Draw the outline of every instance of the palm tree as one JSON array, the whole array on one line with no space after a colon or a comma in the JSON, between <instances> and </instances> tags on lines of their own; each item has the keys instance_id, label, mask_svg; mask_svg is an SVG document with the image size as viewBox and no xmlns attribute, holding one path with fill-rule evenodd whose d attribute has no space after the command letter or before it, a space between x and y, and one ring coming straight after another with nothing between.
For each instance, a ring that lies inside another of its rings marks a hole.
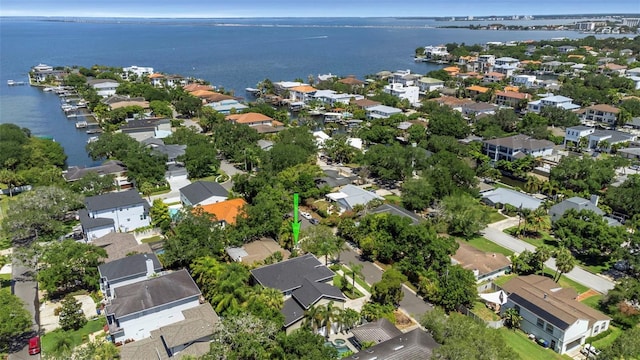
<instances>
[{"instance_id":1,"label":"palm tree","mask_svg":"<svg viewBox=\"0 0 640 360\"><path fill-rule=\"evenodd\" d=\"M354 264L351 262L349 262L349 267L351 271L352 282L352 286L355 290L355 285L356 277L360 278L364 280L364 274L362 273L363 265L361 264Z\"/></svg>"},{"instance_id":2,"label":"palm tree","mask_svg":"<svg viewBox=\"0 0 640 360\"><path fill-rule=\"evenodd\" d=\"M585 136L586 137L581 137L578 142L578 146L579 150L581 150L587 147L589 142L587 137Z\"/></svg>"},{"instance_id":3,"label":"palm tree","mask_svg":"<svg viewBox=\"0 0 640 360\"><path fill-rule=\"evenodd\" d=\"M315 333L317 333L318 329L322 327L323 321L321 314L321 310L322 306L312 306L311 308L305 311L305 319L303 324L310 329Z\"/></svg>"},{"instance_id":4,"label":"palm tree","mask_svg":"<svg viewBox=\"0 0 640 360\"><path fill-rule=\"evenodd\" d=\"M348 308L342 311L340 323L341 323L341 330L349 330L353 328L358 325L361 321L361 317L360 313L350 308Z\"/></svg>"},{"instance_id":5,"label":"palm tree","mask_svg":"<svg viewBox=\"0 0 640 360\"><path fill-rule=\"evenodd\" d=\"M25 181L23 177L19 175L15 172L7 169L2 169L0 172L0 183L6 184L8 186L9 190L10 197L12 197L12 192L15 187L20 186L25 184Z\"/></svg>"},{"instance_id":6,"label":"palm tree","mask_svg":"<svg viewBox=\"0 0 640 360\"><path fill-rule=\"evenodd\" d=\"M542 205L535 210L531 213L532 217L531 222L533 225L533 230L537 233L539 233L542 228L542 226L546 224L547 222L547 211Z\"/></svg>"},{"instance_id":7,"label":"palm tree","mask_svg":"<svg viewBox=\"0 0 640 360\"><path fill-rule=\"evenodd\" d=\"M331 333L332 329L332 324L339 319L342 311L343 310L335 306L333 301L331 301L325 305L320 307L320 315L322 319L325 330L325 337L329 337Z\"/></svg>"},{"instance_id":8,"label":"palm tree","mask_svg":"<svg viewBox=\"0 0 640 360\"><path fill-rule=\"evenodd\" d=\"M514 330L519 327L520 324L523 319L521 315L519 313L515 308L510 308L504 311L503 317L505 321L505 325Z\"/></svg>"},{"instance_id":9,"label":"palm tree","mask_svg":"<svg viewBox=\"0 0 640 360\"><path fill-rule=\"evenodd\" d=\"M544 263L552 257L553 251L548 245L543 245L538 247L534 253L534 257L541 275L543 274L544 270Z\"/></svg>"},{"instance_id":10,"label":"palm tree","mask_svg":"<svg viewBox=\"0 0 640 360\"><path fill-rule=\"evenodd\" d=\"M556 261L556 268L557 268L554 281L558 282L560 278L563 274L571 271L575 266L576 261L569 249L563 247L558 249L555 253Z\"/></svg>"},{"instance_id":11,"label":"palm tree","mask_svg":"<svg viewBox=\"0 0 640 360\"><path fill-rule=\"evenodd\" d=\"M192 276L202 291L205 297L210 298L214 296L216 282L223 269L222 265L213 257L205 256L207 257L201 257L194 260L190 267Z\"/></svg>"}]
</instances>

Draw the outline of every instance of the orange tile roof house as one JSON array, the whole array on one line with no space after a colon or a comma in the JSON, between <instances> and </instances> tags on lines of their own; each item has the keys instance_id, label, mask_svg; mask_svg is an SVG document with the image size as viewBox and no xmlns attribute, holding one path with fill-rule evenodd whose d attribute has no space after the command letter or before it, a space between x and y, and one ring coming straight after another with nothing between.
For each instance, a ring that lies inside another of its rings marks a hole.
<instances>
[{"instance_id":1,"label":"orange tile roof house","mask_svg":"<svg viewBox=\"0 0 640 360\"><path fill-rule=\"evenodd\" d=\"M517 276L501 286L508 295L506 304L501 308L502 313L508 309L515 308L522 318L520 329L529 334L534 334L538 342L544 341L549 348L561 354L577 349L583 344L588 337L594 336L608 329L611 318L592 308L576 300L577 293L571 289L563 289L550 278L537 275Z\"/></svg>"},{"instance_id":2,"label":"orange tile roof house","mask_svg":"<svg viewBox=\"0 0 640 360\"><path fill-rule=\"evenodd\" d=\"M183 87L184 90L188 92L193 92L199 90L213 90L213 87L210 85L197 84L193 83L195 84L189 84Z\"/></svg>"},{"instance_id":3,"label":"orange tile roof house","mask_svg":"<svg viewBox=\"0 0 640 360\"><path fill-rule=\"evenodd\" d=\"M311 86L307 85L301 85L299 86L292 87L288 89L290 93L290 99L293 101L306 101L311 99L312 95L316 93L317 89Z\"/></svg>"},{"instance_id":4,"label":"orange tile roof house","mask_svg":"<svg viewBox=\"0 0 640 360\"><path fill-rule=\"evenodd\" d=\"M483 78L483 82L486 83L494 83L499 82L505 79L506 75L496 72L490 72L486 74L485 74Z\"/></svg>"},{"instance_id":5,"label":"orange tile roof house","mask_svg":"<svg viewBox=\"0 0 640 360\"><path fill-rule=\"evenodd\" d=\"M339 82L346 85L353 86L360 86L364 85L364 82L356 78L354 77L356 76L346 76L348 77L338 80L338 82Z\"/></svg>"},{"instance_id":6,"label":"orange tile roof house","mask_svg":"<svg viewBox=\"0 0 640 360\"><path fill-rule=\"evenodd\" d=\"M250 112L251 113L234 114L228 115L225 119L234 123L240 124L244 124L255 128L259 133L272 132L278 131L284 124L271 118L265 115L260 113Z\"/></svg>"},{"instance_id":7,"label":"orange tile roof house","mask_svg":"<svg viewBox=\"0 0 640 360\"><path fill-rule=\"evenodd\" d=\"M236 198L216 203L205 205L199 207L205 212L214 215L217 220L224 226L227 224L231 225L235 225L237 217L242 214L243 207L247 204L244 200L240 198Z\"/></svg>"},{"instance_id":8,"label":"orange tile roof house","mask_svg":"<svg viewBox=\"0 0 640 360\"><path fill-rule=\"evenodd\" d=\"M477 95L486 93L490 90L489 88L476 85L473 85L466 88L467 92L471 95Z\"/></svg>"},{"instance_id":9,"label":"orange tile roof house","mask_svg":"<svg viewBox=\"0 0 640 360\"><path fill-rule=\"evenodd\" d=\"M514 107L517 107L520 102L528 100L530 98L530 94L510 91L502 91L496 93L495 103L499 105Z\"/></svg>"}]
</instances>

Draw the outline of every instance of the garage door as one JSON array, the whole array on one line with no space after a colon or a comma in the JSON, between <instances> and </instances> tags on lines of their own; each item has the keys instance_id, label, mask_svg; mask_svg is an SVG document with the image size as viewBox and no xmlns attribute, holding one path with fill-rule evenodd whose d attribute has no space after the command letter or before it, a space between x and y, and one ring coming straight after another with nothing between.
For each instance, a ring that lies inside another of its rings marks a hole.
<instances>
[{"instance_id":1,"label":"garage door","mask_svg":"<svg viewBox=\"0 0 640 360\"><path fill-rule=\"evenodd\" d=\"M580 346L582 339L578 339L571 342L566 345L566 350L564 351L570 351L575 348L575 347Z\"/></svg>"}]
</instances>

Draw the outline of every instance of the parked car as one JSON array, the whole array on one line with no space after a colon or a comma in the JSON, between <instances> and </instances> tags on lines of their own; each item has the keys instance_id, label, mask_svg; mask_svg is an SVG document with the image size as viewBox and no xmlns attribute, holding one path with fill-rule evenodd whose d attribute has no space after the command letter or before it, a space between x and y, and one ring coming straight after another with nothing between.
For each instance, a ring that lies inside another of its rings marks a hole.
<instances>
[{"instance_id":1,"label":"parked car","mask_svg":"<svg viewBox=\"0 0 640 360\"><path fill-rule=\"evenodd\" d=\"M303 217L308 220L312 219L312 218L311 214L307 212L302 212L301 210L300 215Z\"/></svg>"},{"instance_id":2,"label":"parked car","mask_svg":"<svg viewBox=\"0 0 640 360\"><path fill-rule=\"evenodd\" d=\"M600 353L600 351L596 349L593 345L587 344L585 344L581 350L581 353L589 358L590 357L597 357Z\"/></svg>"},{"instance_id":3,"label":"parked car","mask_svg":"<svg viewBox=\"0 0 640 360\"><path fill-rule=\"evenodd\" d=\"M312 218L308 220L310 221L309 222L314 225L317 225L321 222L318 219Z\"/></svg>"},{"instance_id":4,"label":"parked car","mask_svg":"<svg viewBox=\"0 0 640 360\"><path fill-rule=\"evenodd\" d=\"M39 336L36 336L29 339L29 345L28 349L29 355L35 355L40 353L41 351L40 338Z\"/></svg>"}]
</instances>

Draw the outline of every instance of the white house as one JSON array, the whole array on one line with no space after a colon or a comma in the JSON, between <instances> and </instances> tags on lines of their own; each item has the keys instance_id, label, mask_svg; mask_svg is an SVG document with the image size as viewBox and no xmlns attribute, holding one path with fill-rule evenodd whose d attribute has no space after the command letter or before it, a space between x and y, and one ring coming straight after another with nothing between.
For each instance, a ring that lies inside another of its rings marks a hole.
<instances>
[{"instance_id":1,"label":"white house","mask_svg":"<svg viewBox=\"0 0 640 360\"><path fill-rule=\"evenodd\" d=\"M513 136L487 140L483 140L483 153L487 155L493 161L504 160L511 161L525 156L540 157L553 154L553 142L546 140L538 140L526 135L519 134Z\"/></svg>"},{"instance_id":2,"label":"white house","mask_svg":"<svg viewBox=\"0 0 640 360\"><path fill-rule=\"evenodd\" d=\"M89 240L103 236L112 231L119 231L126 232L150 225L150 219L148 215L149 205L140 195L136 189L131 190L100 195L85 198L84 204L86 208L79 212L81 224L86 238Z\"/></svg>"},{"instance_id":3,"label":"white house","mask_svg":"<svg viewBox=\"0 0 640 360\"><path fill-rule=\"evenodd\" d=\"M388 80L390 84L398 83L404 86L412 86L423 76L415 74L412 74L410 70L398 70L392 74L392 75Z\"/></svg>"},{"instance_id":4,"label":"white house","mask_svg":"<svg viewBox=\"0 0 640 360\"><path fill-rule=\"evenodd\" d=\"M516 75L511 78L511 83L515 86L523 86L527 88L534 86L536 83L536 76L534 75Z\"/></svg>"},{"instance_id":5,"label":"white house","mask_svg":"<svg viewBox=\"0 0 640 360\"><path fill-rule=\"evenodd\" d=\"M219 183L206 181L196 181L180 189L180 199L184 206L208 205L224 201L228 199L228 191L222 187Z\"/></svg>"},{"instance_id":6,"label":"white house","mask_svg":"<svg viewBox=\"0 0 640 360\"><path fill-rule=\"evenodd\" d=\"M377 119L388 118L393 115L402 113L402 110L397 108L392 107L383 105L376 105L378 106L373 106L366 108L367 118L370 119Z\"/></svg>"},{"instance_id":7,"label":"white house","mask_svg":"<svg viewBox=\"0 0 640 360\"><path fill-rule=\"evenodd\" d=\"M636 140L636 135L624 132L612 130L597 130L590 134L589 137L587 148L596 150L610 152L612 145L626 143Z\"/></svg>"},{"instance_id":8,"label":"white house","mask_svg":"<svg viewBox=\"0 0 640 360\"><path fill-rule=\"evenodd\" d=\"M124 80L128 80L130 75L135 75L139 78L143 77L144 76L148 76L154 73L154 68L152 67L144 67L133 65L129 67L123 67L123 76L122 76Z\"/></svg>"},{"instance_id":9,"label":"white house","mask_svg":"<svg viewBox=\"0 0 640 360\"><path fill-rule=\"evenodd\" d=\"M352 94L338 93L332 90L317 90L313 95L313 99L320 101L325 104L332 106L339 103L346 105L350 103L352 99L355 100L360 100L364 99L364 95Z\"/></svg>"},{"instance_id":10,"label":"white house","mask_svg":"<svg viewBox=\"0 0 640 360\"><path fill-rule=\"evenodd\" d=\"M201 292L185 268L165 275L152 277L142 281L120 287L114 290L114 295L112 299L108 299L105 311L110 335L114 342L123 342L128 339L139 340L149 337L151 332L165 326L184 320L183 311L200 305Z\"/></svg>"},{"instance_id":11,"label":"white house","mask_svg":"<svg viewBox=\"0 0 640 360\"><path fill-rule=\"evenodd\" d=\"M95 89L98 95L104 98L115 95L116 94L116 90L119 84L116 80L106 79L94 79L92 80L88 80L87 82L91 87Z\"/></svg>"},{"instance_id":12,"label":"white house","mask_svg":"<svg viewBox=\"0 0 640 360\"><path fill-rule=\"evenodd\" d=\"M317 90L313 87L308 85L302 85L298 86L292 87L287 90L289 90L290 100L295 101L305 102L311 100L313 96Z\"/></svg>"},{"instance_id":13,"label":"white house","mask_svg":"<svg viewBox=\"0 0 640 360\"><path fill-rule=\"evenodd\" d=\"M205 106L209 106L218 112L223 114L228 115L233 111L237 112L241 112L249 107L234 99L228 99L206 104Z\"/></svg>"},{"instance_id":14,"label":"white house","mask_svg":"<svg viewBox=\"0 0 640 360\"><path fill-rule=\"evenodd\" d=\"M381 201L385 199L373 192L372 192L350 184L345 186L338 192L326 194L326 197L331 201L337 204L341 213L345 211L351 210L357 205L366 205L371 201L376 199Z\"/></svg>"},{"instance_id":15,"label":"white house","mask_svg":"<svg viewBox=\"0 0 640 360\"><path fill-rule=\"evenodd\" d=\"M578 144L581 138L588 136L594 132L596 128L585 126L575 126L566 128L565 133L565 137L563 145L565 145L569 142L574 142L572 143Z\"/></svg>"},{"instance_id":16,"label":"white house","mask_svg":"<svg viewBox=\"0 0 640 360\"><path fill-rule=\"evenodd\" d=\"M425 56L430 59L434 59L441 58L449 56L449 54L445 45L439 45L435 46L425 46L424 49Z\"/></svg>"},{"instance_id":17,"label":"white house","mask_svg":"<svg viewBox=\"0 0 640 360\"><path fill-rule=\"evenodd\" d=\"M418 81L418 86L421 92L426 93L439 89L444 87L444 81L438 79L427 77L421 77Z\"/></svg>"},{"instance_id":18,"label":"white house","mask_svg":"<svg viewBox=\"0 0 640 360\"><path fill-rule=\"evenodd\" d=\"M513 58L509 57L501 57L496 59L495 58L495 63L493 71L503 74L508 77L513 75L513 73L517 70L520 63L518 59Z\"/></svg>"},{"instance_id":19,"label":"white house","mask_svg":"<svg viewBox=\"0 0 640 360\"><path fill-rule=\"evenodd\" d=\"M100 288L105 298L113 298L115 289L124 286L145 280L150 277L155 276L162 270L162 266L159 261L156 255L152 253L136 254L112 261L106 263L98 266L98 270L100 278Z\"/></svg>"},{"instance_id":20,"label":"white house","mask_svg":"<svg viewBox=\"0 0 640 360\"><path fill-rule=\"evenodd\" d=\"M567 110L575 110L580 108L580 106L572 103L573 99L566 97L558 95L553 95L551 96L545 97L539 100L529 102L528 105L527 110L536 113L540 113L543 107L550 106L560 108Z\"/></svg>"},{"instance_id":21,"label":"white house","mask_svg":"<svg viewBox=\"0 0 640 360\"><path fill-rule=\"evenodd\" d=\"M582 118L587 121L593 121L610 125L614 125L617 119L617 117L620 111L619 109L613 106L605 104L597 104L585 108L585 112Z\"/></svg>"},{"instance_id":22,"label":"white house","mask_svg":"<svg viewBox=\"0 0 640 360\"><path fill-rule=\"evenodd\" d=\"M586 338L596 335L608 329L611 318L592 308L576 300L577 294L573 289L563 289L550 278L537 275L529 275L513 278L502 286L503 290L508 294L506 304L501 307L502 312L512 308L516 309L522 318L520 328L526 333L534 335L537 342L544 345L561 354L574 350L585 343Z\"/></svg>"},{"instance_id":23,"label":"white house","mask_svg":"<svg viewBox=\"0 0 640 360\"><path fill-rule=\"evenodd\" d=\"M393 83L384 86L384 92L391 95L398 97L401 99L407 99L410 104L415 104L419 102L419 92L420 90L418 86L404 86L400 83Z\"/></svg>"}]
</instances>

